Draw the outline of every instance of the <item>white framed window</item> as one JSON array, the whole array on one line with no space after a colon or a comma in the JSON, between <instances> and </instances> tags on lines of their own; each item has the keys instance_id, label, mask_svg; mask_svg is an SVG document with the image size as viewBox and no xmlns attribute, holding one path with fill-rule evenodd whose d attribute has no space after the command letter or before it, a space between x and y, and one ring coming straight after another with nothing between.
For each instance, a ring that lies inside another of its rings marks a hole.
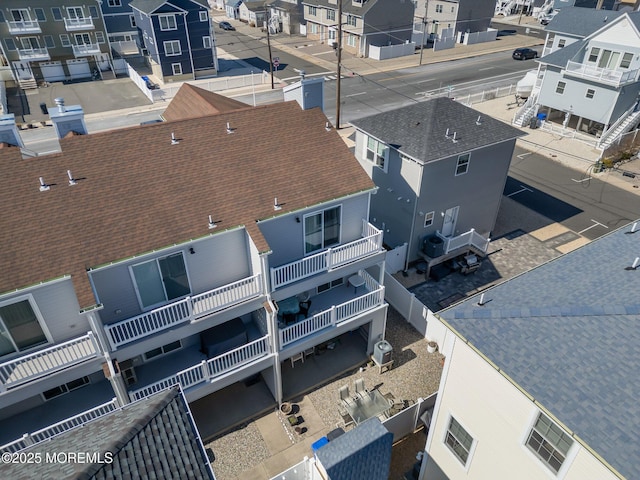
<instances>
[{"instance_id":1,"label":"white framed window","mask_svg":"<svg viewBox=\"0 0 640 480\"><path fill-rule=\"evenodd\" d=\"M436 7L436 13L442 13L443 11L443 5L439 4L437 4Z\"/></svg>"},{"instance_id":2,"label":"white framed window","mask_svg":"<svg viewBox=\"0 0 640 480\"><path fill-rule=\"evenodd\" d=\"M178 40L172 40L170 41L164 41L163 43L166 56L177 56L182 54L181 50L180 41Z\"/></svg>"},{"instance_id":3,"label":"white framed window","mask_svg":"<svg viewBox=\"0 0 640 480\"><path fill-rule=\"evenodd\" d=\"M43 38L44 38L45 46L48 48L54 48L55 46L55 44L54 39L52 35L44 35Z\"/></svg>"},{"instance_id":4,"label":"white framed window","mask_svg":"<svg viewBox=\"0 0 640 480\"><path fill-rule=\"evenodd\" d=\"M436 212L432 211L425 214L424 227L428 227L432 225L434 220L435 213Z\"/></svg>"},{"instance_id":5,"label":"white framed window","mask_svg":"<svg viewBox=\"0 0 640 480\"><path fill-rule=\"evenodd\" d=\"M45 400L50 400L61 395L65 394L82 387L90 384L89 376L85 376L80 378L66 383L53 388L49 390L43 392L42 395Z\"/></svg>"},{"instance_id":6,"label":"white framed window","mask_svg":"<svg viewBox=\"0 0 640 480\"><path fill-rule=\"evenodd\" d=\"M174 14L166 14L158 16L160 28L160 30L164 31L177 30L177 25L176 18Z\"/></svg>"},{"instance_id":7,"label":"white framed window","mask_svg":"<svg viewBox=\"0 0 640 480\"><path fill-rule=\"evenodd\" d=\"M199 18L200 22L204 22L208 21L208 12L205 10L199 12Z\"/></svg>"},{"instance_id":8,"label":"white framed window","mask_svg":"<svg viewBox=\"0 0 640 480\"><path fill-rule=\"evenodd\" d=\"M593 63L597 62L600 52L600 48L594 47L592 47L589 54L588 61L592 63Z\"/></svg>"},{"instance_id":9,"label":"white framed window","mask_svg":"<svg viewBox=\"0 0 640 480\"><path fill-rule=\"evenodd\" d=\"M313 6L308 6L308 14L314 16L318 15L317 14L317 7Z\"/></svg>"},{"instance_id":10,"label":"white framed window","mask_svg":"<svg viewBox=\"0 0 640 480\"><path fill-rule=\"evenodd\" d=\"M83 7L66 7L66 11L69 19L85 19L84 14L82 8Z\"/></svg>"},{"instance_id":11,"label":"white framed window","mask_svg":"<svg viewBox=\"0 0 640 480\"><path fill-rule=\"evenodd\" d=\"M318 25L314 23L310 23L310 33L315 34L319 33L318 32Z\"/></svg>"},{"instance_id":12,"label":"white framed window","mask_svg":"<svg viewBox=\"0 0 640 480\"><path fill-rule=\"evenodd\" d=\"M96 42L99 44L103 44L105 43L105 39L104 35L102 31L97 31L95 32Z\"/></svg>"},{"instance_id":13,"label":"white framed window","mask_svg":"<svg viewBox=\"0 0 640 480\"><path fill-rule=\"evenodd\" d=\"M183 255L179 252L168 256L154 259L130 266L130 271L141 308L145 310L164 304L172 300L189 295L191 291Z\"/></svg>"},{"instance_id":14,"label":"white framed window","mask_svg":"<svg viewBox=\"0 0 640 480\"><path fill-rule=\"evenodd\" d=\"M50 342L50 337L47 331L39 311L31 295L21 297L7 301L0 304L0 357L18 352L22 352L38 346L46 344Z\"/></svg>"},{"instance_id":15,"label":"white framed window","mask_svg":"<svg viewBox=\"0 0 640 480\"><path fill-rule=\"evenodd\" d=\"M36 19L40 22L42 22L46 21L46 18L45 13L43 8L34 8L34 11Z\"/></svg>"},{"instance_id":16,"label":"white framed window","mask_svg":"<svg viewBox=\"0 0 640 480\"><path fill-rule=\"evenodd\" d=\"M178 340L162 346L152 350L148 351L143 354L145 361L147 361L160 356L165 355L171 352L179 349L182 347L181 340Z\"/></svg>"},{"instance_id":17,"label":"white framed window","mask_svg":"<svg viewBox=\"0 0 640 480\"><path fill-rule=\"evenodd\" d=\"M561 95L563 94L566 86L566 82L559 81L557 84L555 92Z\"/></svg>"},{"instance_id":18,"label":"white framed window","mask_svg":"<svg viewBox=\"0 0 640 480\"><path fill-rule=\"evenodd\" d=\"M560 39L558 42L558 48L562 48L565 47L566 43L566 40L564 39Z\"/></svg>"},{"instance_id":19,"label":"white framed window","mask_svg":"<svg viewBox=\"0 0 640 480\"><path fill-rule=\"evenodd\" d=\"M445 443L462 464L464 466L466 466L474 440L471 436L459 423L455 418L451 417L445 436Z\"/></svg>"},{"instance_id":20,"label":"white framed window","mask_svg":"<svg viewBox=\"0 0 640 480\"><path fill-rule=\"evenodd\" d=\"M632 59L633 59L633 55L634 54L626 52L628 53L624 53L622 59L620 63L620 68L624 69L628 69L630 67Z\"/></svg>"},{"instance_id":21,"label":"white framed window","mask_svg":"<svg viewBox=\"0 0 640 480\"><path fill-rule=\"evenodd\" d=\"M527 447L549 468L556 473L560 470L569 450L573 444L573 439L558 426L549 418L541 412L529 434L526 443Z\"/></svg>"},{"instance_id":22,"label":"white framed window","mask_svg":"<svg viewBox=\"0 0 640 480\"><path fill-rule=\"evenodd\" d=\"M336 13L335 10L329 9L327 9L326 14L327 20L334 21L335 21L336 17Z\"/></svg>"},{"instance_id":23,"label":"white framed window","mask_svg":"<svg viewBox=\"0 0 640 480\"><path fill-rule=\"evenodd\" d=\"M357 36L355 35L349 34L347 38L347 45L352 47L356 47L357 43Z\"/></svg>"},{"instance_id":24,"label":"white framed window","mask_svg":"<svg viewBox=\"0 0 640 480\"><path fill-rule=\"evenodd\" d=\"M336 30L332 29L331 28L328 32L328 36L329 40L335 41L337 37Z\"/></svg>"},{"instance_id":25,"label":"white framed window","mask_svg":"<svg viewBox=\"0 0 640 480\"><path fill-rule=\"evenodd\" d=\"M5 44L7 48L8 51L15 51L17 48L15 42L12 38L5 38Z\"/></svg>"},{"instance_id":26,"label":"white framed window","mask_svg":"<svg viewBox=\"0 0 640 480\"><path fill-rule=\"evenodd\" d=\"M587 89L586 94L587 95L585 95L587 99L593 99L595 94L595 90L593 89Z\"/></svg>"},{"instance_id":27,"label":"white framed window","mask_svg":"<svg viewBox=\"0 0 640 480\"><path fill-rule=\"evenodd\" d=\"M389 148L384 143L379 141L374 138L369 136L366 143L365 148L365 157L366 159L382 169L386 172L387 170L387 161L389 152Z\"/></svg>"},{"instance_id":28,"label":"white framed window","mask_svg":"<svg viewBox=\"0 0 640 480\"><path fill-rule=\"evenodd\" d=\"M211 36L204 36L203 39L203 47L207 49L213 48L212 47Z\"/></svg>"},{"instance_id":29,"label":"white framed window","mask_svg":"<svg viewBox=\"0 0 640 480\"><path fill-rule=\"evenodd\" d=\"M328 290L339 286L344 284L344 280L341 276L341 278L335 279L328 283L318 285L317 288L317 293L319 294Z\"/></svg>"},{"instance_id":30,"label":"white framed window","mask_svg":"<svg viewBox=\"0 0 640 480\"><path fill-rule=\"evenodd\" d=\"M470 160L470 153L466 153L458 156L457 164L456 165L455 176L466 174L468 172Z\"/></svg>"},{"instance_id":31,"label":"white framed window","mask_svg":"<svg viewBox=\"0 0 640 480\"><path fill-rule=\"evenodd\" d=\"M182 67L181 63L172 63L172 74L175 75L182 75Z\"/></svg>"},{"instance_id":32,"label":"white framed window","mask_svg":"<svg viewBox=\"0 0 640 480\"><path fill-rule=\"evenodd\" d=\"M347 22L346 20L347 25L354 26L354 27L357 26L357 17L352 15L347 15Z\"/></svg>"},{"instance_id":33,"label":"white framed window","mask_svg":"<svg viewBox=\"0 0 640 480\"><path fill-rule=\"evenodd\" d=\"M70 39L68 34L60 34L61 45L64 47L70 47L71 45Z\"/></svg>"},{"instance_id":34,"label":"white framed window","mask_svg":"<svg viewBox=\"0 0 640 480\"><path fill-rule=\"evenodd\" d=\"M341 206L337 206L310 214L304 215L304 249L305 255L340 243L341 229Z\"/></svg>"},{"instance_id":35,"label":"white framed window","mask_svg":"<svg viewBox=\"0 0 640 480\"><path fill-rule=\"evenodd\" d=\"M91 45L91 41L90 37L88 33L80 33L78 34L74 34L75 41L76 45Z\"/></svg>"},{"instance_id":36,"label":"white framed window","mask_svg":"<svg viewBox=\"0 0 640 480\"><path fill-rule=\"evenodd\" d=\"M51 10L52 14L52 18L56 21L61 21L64 19L63 18L60 7L52 7Z\"/></svg>"},{"instance_id":37,"label":"white framed window","mask_svg":"<svg viewBox=\"0 0 640 480\"><path fill-rule=\"evenodd\" d=\"M121 5L121 0L108 0L108 6L113 7L120 7Z\"/></svg>"},{"instance_id":38,"label":"white framed window","mask_svg":"<svg viewBox=\"0 0 640 480\"><path fill-rule=\"evenodd\" d=\"M129 16L130 22L131 27L136 27L136 23L134 14Z\"/></svg>"},{"instance_id":39,"label":"white framed window","mask_svg":"<svg viewBox=\"0 0 640 480\"><path fill-rule=\"evenodd\" d=\"M93 5L89 5L88 7L89 15L90 17L95 19L99 18L98 10L97 6Z\"/></svg>"}]
</instances>

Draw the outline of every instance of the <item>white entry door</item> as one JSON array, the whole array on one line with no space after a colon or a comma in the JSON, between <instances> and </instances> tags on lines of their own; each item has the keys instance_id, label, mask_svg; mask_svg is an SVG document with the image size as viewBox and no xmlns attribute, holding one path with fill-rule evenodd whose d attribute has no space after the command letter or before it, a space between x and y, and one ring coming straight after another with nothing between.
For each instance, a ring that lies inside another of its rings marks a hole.
<instances>
[{"instance_id":1,"label":"white entry door","mask_svg":"<svg viewBox=\"0 0 640 480\"><path fill-rule=\"evenodd\" d=\"M459 208L459 205L446 210L443 221L442 232L441 232L443 236L448 237L454 234Z\"/></svg>"}]
</instances>

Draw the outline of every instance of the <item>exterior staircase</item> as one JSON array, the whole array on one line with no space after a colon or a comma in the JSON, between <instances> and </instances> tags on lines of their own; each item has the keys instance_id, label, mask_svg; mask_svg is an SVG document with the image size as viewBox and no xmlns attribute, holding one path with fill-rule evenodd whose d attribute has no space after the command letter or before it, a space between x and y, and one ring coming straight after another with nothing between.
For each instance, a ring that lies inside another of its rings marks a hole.
<instances>
[{"instance_id":1,"label":"exterior staircase","mask_svg":"<svg viewBox=\"0 0 640 480\"><path fill-rule=\"evenodd\" d=\"M37 89L38 87L36 80L33 78L29 78L31 79L19 79L18 83L19 83L20 88L24 90L33 89Z\"/></svg>"},{"instance_id":2,"label":"exterior staircase","mask_svg":"<svg viewBox=\"0 0 640 480\"><path fill-rule=\"evenodd\" d=\"M632 108L607 130L601 136L597 144L597 148L601 150L605 150L612 144L622 135L630 130L640 122L640 110L636 111L635 108Z\"/></svg>"},{"instance_id":3,"label":"exterior staircase","mask_svg":"<svg viewBox=\"0 0 640 480\"><path fill-rule=\"evenodd\" d=\"M519 108L516 112L513 119L513 124L518 126L523 127L527 126L532 118L536 115L538 110L537 100L538 94L532 94L527 100L522 107Z\"/></svg>"}]
</instances>

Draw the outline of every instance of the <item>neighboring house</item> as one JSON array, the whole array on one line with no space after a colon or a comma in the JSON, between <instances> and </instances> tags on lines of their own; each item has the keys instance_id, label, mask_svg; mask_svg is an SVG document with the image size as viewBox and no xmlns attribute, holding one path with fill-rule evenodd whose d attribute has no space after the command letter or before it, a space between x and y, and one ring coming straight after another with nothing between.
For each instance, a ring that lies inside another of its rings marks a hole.
<instances>
[{"instance_id":1,"label":"neighboring house","mask_svg":"<svg viewBox=\"0 0 640 480\"><path fill-rule=\"evenodd\" d=\"M638 337L640 277L637 272L640 231L635 224L617 230L571 252L489 289L437 314L428 314L426 337L437 342L445 360L433 418L429 430L421 479L438 480L512 478L516 471L518 479L587 479L612 480L640 478L640 384L635 380L640 367Z\"/></svg>"},{"instance_id":2,"label":"neighboring house","mask_svg":"<svg viewBox=\"0 0 640 480\"><path fill-rule=\"evenodd\" d=\"M25 0L3 0L0 10L0 52L6 58L15 79L24 88L36 88L39 81L53 82L71 79L91 78L97 68L104 73L112 69L110 50L103 17L98 3L94 0L34 0L25 5Z\"/></svg>"},{"instance_id":3,"label":"neighboring house","mask_svg":"<svg viewBox=\"0 0 640 480\"><path fill-rule=\"evenodd\" d=\"M239 9L243 1L244 0L224 0L224 8L226 11L226 15L231 19L239 19Z\"/></svg>"},{"instance_id":4,"label":"neighboring house","mask_svg":"<svg viewBox=\"0 0 640 480\"><path fill-rule=\"evenodd\" d=\"M414 10L414 5L411 1L395 0L342 0L342 46L345 51L361 56L368 56L369 45L383 46L403 44L411 41ZM337 0L303 0L307 37L311 39L332 44L336 43L338 9Z\"/></svg>"},{"instance_id":5,"label":"neighboring house","mask_svg":"<svg viewBox=\"0 0 640 480\"><path fill-rule=\"evenodd\" d=\"M215 480L214 474L188 405L179 387L175 386L154 395L112 411L98 419L88 422L79 422L76 427L22 452L26 457L34 461L0 463L0 474L4 479L31 478L80 478L93 479L116 478L185 478L197 480Z\"/></svg>"},{"instance_id":6,"label":"neighboring house","mask_svg":"<svg viewBox=\"0 0 640 480\"><path fill-rule=\"evenodd\" d=\"M139 55L141 48L141 39L135 21L132 8L130 6L131 0L104 0L99 3L102 11L108 36L112 49L120 55Z\"/></svg>"},{"instance_id":7,"label":"neighboring house","mask_svg":"<svg viewBox=\"0 0 640 480\"><path fill-rule=\"evenodd\" d=\"M262 28L266 21L267 8L268 8L262 0L255 1L243 1L238 8L238 19L252 26Z\"/></svg>"},{"instance_id":8,"label":"neighboring house","mask_svg":"<svg viewBox=\"0 0 640 480\"><path fill-rule=\"evenodd\" d=\"M145 56L155 76L163 82L190 80L215 76L218 68L214 34L209 14L209 9L206 0L134 0L129 4L133 10L135 23L142 36Z\"/></svg>"},{"instance_id":9,"label":"neighboring house","mask_svg":"<svg viewBox=\"0 0 640 480\"><path fill-rule=\"evenodd\" d=\"M228 97L223 96L197 87L185 82L180 88L170 103L161 116L166 121L182 120L210 115L214 115L244 109L250 108L248 105Z\"/></svg>"},{"instance_id":10,"label":"neighboring house","mask_svg":"<svg viewBox=\"0 0 640 480\"><path fill-rule=\"evenodd\" d=\"M435 1L419 0L416 4L415 13L417 29L422 32L424 27L426 38L432 38L438 36L445 30L450 30L454 33L458 11L459 4L458 0L443 0Z\"/></svg>"},{"instance_id":11,"label":"neighboring house","mask_svg":"<svg viewBox=\"0 0 640 480\"><path fill-rule=\"evenodd\" d=\"M407 243L406 264L426 257L430 265L435 265L460 253L461 249L475 248L479 254L485 251L489 236L494 227L516 139L524 134L512 127L447 98L436 98L350 122L356 127L355 156L379 189L377 194L372 197L370 215L373 224L385 232L385 243L392 248ZM424 241L435 237L440 246L425 257Z\"/></svg>"},{"instance_id":12,"label":"neighboring house","mask_svg":"<svg viewBox=\"0 0 640 480\"><path fill-rule=\"evenodd\" d=\"M495 9L495 0L458 0L458 7L455 28L456 33L482 32L487 30L490 26Z\"/></svg>"},{"instance_id":13,"label":"neighboring house","mask_svg":"<svg viewBox=\"0 0 640 480\"><path fill-rule=\"evenodd\" d=\"M280 32L291 35L296 34L300 34L300 27L304 19L303 10L303 5L296 0L274 0L269 3L270 15L270 27L272 33Z\"/></svg>"},{"instance_id":14,"label":"neighboring house","mask_svg":"<svg viewBox=\"0 0 640 480\"><path fill-rule=\"evenodd\" d=\"M188 106L171 110L172 121L86 135L80 109L74 106L49 108L60 138L61 152L23 160L15 125L0 122L0 137L7 148L0 148L0 202L12 206L1 219L2 263L12 274L0 276L0 445L13 451L25 447L24 433L45 430L26 439L43 440L67 426L47 427L84 411L81 418L92 418L180 382L189 402L211 395L207 401L213 411L224 412L223 390L252 379L278 405L283 399L283 390L293 388L281 375L281 364L343 334L353 332L364 357L384 335L387 306L382 283L385 259L381 232L368 222L370 197L375 187L335 130L325 128L328 120L319 108L303 110L294 102L237 109L221 100L217 114L193 118ZM208 91L199 95L204 102L213 103ZM175 97L194 99L193 93Z\"/></svg>"},{"instance_id":15,"label":"neighboring house","mask_svg":"<svg viewBox=\"0 0 640 480\"><path fill-rule=\"evenodd\" d=\"M589 135L599 148L606 148L620 135L635 127L640 120L637 106L640 93L640 14L636 12L626 13L585 9L575 7L562 9L549 24L548 29L555 37L546 40L549 47L539 62L538 84L525 105L518 113L515 122L520 125L525 125L534 114L546 114L546 128L553 126Z\"/></svg>"}]
</instances>

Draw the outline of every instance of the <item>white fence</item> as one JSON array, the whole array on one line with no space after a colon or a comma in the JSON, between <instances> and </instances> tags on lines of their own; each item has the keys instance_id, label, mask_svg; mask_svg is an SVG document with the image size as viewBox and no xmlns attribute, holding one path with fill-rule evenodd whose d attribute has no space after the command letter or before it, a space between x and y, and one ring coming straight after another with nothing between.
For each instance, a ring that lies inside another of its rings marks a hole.
<instances>
[{"instance_id":1,"label":"white fence","mask_svg":"<svg viewBox=\"0 0 640 480\"><path fill-rule=\"evenodd\" d=\"M385 271L391 274L404 270L407 256L408 252L408 244L404 243L403 245L398 246L391 250L387 252L385 259Z\"/></svg>"},{"instance_id":2,"label":"white fence","mask_svg":"<svg viewBox=\"0 0 640 480\"><path fill-rule=\"evenodd\" d=\"M382 422L386 429L394 435L393 442L396 442L408 435L413 433L423 426L428 429L431 419L431 414L434 408L437 396L437 391L425 399L419 398L417 402Z\"/></svg>"},{"instance_id":3,"label":"white fence","mask_svg":"<svg viewBox=\"0 0 640 480\"><path fill-rule=\"evenodd\" d=\"M381 60L411 55L415 52L415 48L416 44L413 42L386 46L379 46L369 45L369 58L377 60Z\"/></svg>"},{"instance_id":4,"label":"white fence","mask_svg":"<svg viewBox=\"0 0 640 480\"><path fill-rule=\"evenodd\" d=\"M126 63L127 71L128 76L149 99L153 104L154 98L152 92L147 86L145 81L141 77L129 64L125 62Z\"/></svg>"},{"instance_id":5,"label":"white fence","mask_svg":"<svg viewBox=\"0 0 640 480\"><path fill-rule=\"evenodd\" d=\"M267 71L263 71L259 73L251 73L247 75L232 76L187 82L203 89L214 92L222 91L230 89L255 86L270 83L270 77ZM153 101L167 101L174 97L182 84L171 85L173 84L166 84L161 88L152 91Z\"/></svg>"},{"instance_id":6,"label":"white fence","mask_svg":"<svg viewBox=\"0 0 640 480\"><path fill-rule=\"evenodd\" d=\"M417 299L414 294L405 289L397 280L388 273L385 272L385 300L395 309L422 335L426 335L428 308Z\"/></svg>"},{"instance_id":7,"label":"white fence","mask_svg":"<svg viewBox=\"0 0 640 480\"><path fill-rule=\"evenodd\" d=\"M465 45L469 45L493 41L497 40L497 34L498 30L489 28L487 31L481 32L465 33L462 42Z\"/></svg>"},{"instance_id":8,"label":"white fence","mask_svg":"<svg viewBox=\"0 0 640 480\"><path fill-rule=\"evenodd\" d=\"M454 48L456 41L455 37L445 37L441 38L438 38L434 40L433 46L433 50L436 51L444 50Z\"/></svg>"}]
</instances>

